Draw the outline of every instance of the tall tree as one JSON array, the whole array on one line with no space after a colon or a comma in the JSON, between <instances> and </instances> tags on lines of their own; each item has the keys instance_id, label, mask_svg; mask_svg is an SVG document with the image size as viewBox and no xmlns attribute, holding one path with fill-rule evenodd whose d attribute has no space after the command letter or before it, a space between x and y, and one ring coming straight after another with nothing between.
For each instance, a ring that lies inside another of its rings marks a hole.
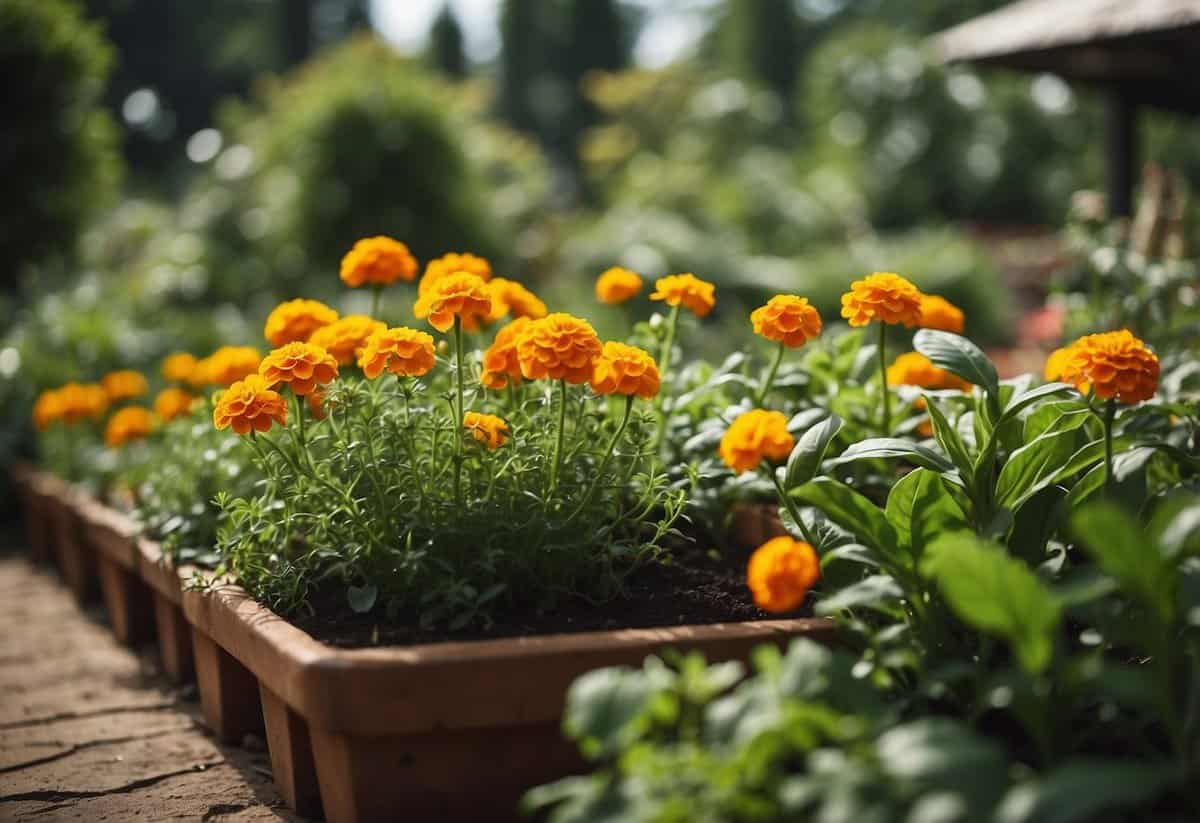
<instances>
[{"instance_id":1,"label":"tall tree","mask_svg":"<svg viewBox=\"0 0 1200 823\"><path fill-rule=\"evenodd\" d=\"M797 19L792 0L731 0L721 34L723 51L727 64L740 74L774 91L786 111L790 111L795 90L801 54Z\"/></svg>"},{"instance_id":2,"label":"tall tree","mask_svg":"<svg viewBox=\"0 0 1200 823\"><path fill-rule=\"evenodd\" d=\"M595 124L597 112L583 94L582 84L589 71L613 71L626 67L629 57L629 46L622 17L614 0L570 0L566 9L567 19L566 46L563 52L562 68L564 79L572 93L572 112L569 126L570 138L574 140L581 130Z\"/></svg>"},{"instance_id":3,"label":"tall tree","mask_svg":"<svg viewBox=\"0 0 1200 823\"><path fill-rule=\"evenodd\" d=\"M468 71L464 51L462 30L448 2L447 1L433 24L430 35L429 59L433 65L451 77L460 78L465 77Z\"/></svg>"},{"instance_id":4,"label":"tall tree","mask_svg":"<svg viewBox=\"0 0 1200 823\"><path fill-rule=\"evenodd\" d=\"M547 29L543 15L547 5L543 0L505 0L500 17L501 50L499 105L501 112L514 127L542 136L542 124L535 98L539 91L547 63L547 48L550 44L545 36Z\"/></svg>"}]
</instances>

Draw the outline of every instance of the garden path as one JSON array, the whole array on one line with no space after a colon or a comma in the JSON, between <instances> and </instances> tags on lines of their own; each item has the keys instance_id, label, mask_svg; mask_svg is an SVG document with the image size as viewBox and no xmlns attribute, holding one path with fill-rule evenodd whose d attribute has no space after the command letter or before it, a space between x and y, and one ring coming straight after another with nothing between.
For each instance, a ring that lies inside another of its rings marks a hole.
<instances>
[{"instance_id":1,"label":"garden path","mask_svg":"<svg viewBox=\"0 0 1200 823\"><path fill-rule=\"evenodd\" d=\"M0 821L150 821L173 820L218 821L296 821L271 784L269 759L262 741L249 738L245 749L219 745L202 726L193 688L173 689L157 671L153 661L119 645L95 616L80 610L67 591L50 573L35 569L23 556L9 552L0 554ZM4 549L17 542L7 539Z\"/></svg>"}]
</instances>

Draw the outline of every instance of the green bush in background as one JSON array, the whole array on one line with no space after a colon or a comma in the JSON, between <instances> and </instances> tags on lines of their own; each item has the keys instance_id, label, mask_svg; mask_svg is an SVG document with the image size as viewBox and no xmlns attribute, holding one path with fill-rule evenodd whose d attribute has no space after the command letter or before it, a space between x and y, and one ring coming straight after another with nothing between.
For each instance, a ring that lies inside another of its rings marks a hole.
<instances>
[{"instance_id":1,"label":"green bush in background","mask_svg":"<svg viewBox=\"0 0 1200 823\"><path fill-rule=\"evenodd\" d=\"M0 259L4 260L0 289L13 288L23 270L49 256L70 256L78 233L88 219L113 200L121 177L117 132L109 115L99 107L112 59L111 49L97 27L86 22L75 4L66 0L4 0L0 5L0 85L0 178L5 193L0 208Z\"/></svg>"}]
</instances>

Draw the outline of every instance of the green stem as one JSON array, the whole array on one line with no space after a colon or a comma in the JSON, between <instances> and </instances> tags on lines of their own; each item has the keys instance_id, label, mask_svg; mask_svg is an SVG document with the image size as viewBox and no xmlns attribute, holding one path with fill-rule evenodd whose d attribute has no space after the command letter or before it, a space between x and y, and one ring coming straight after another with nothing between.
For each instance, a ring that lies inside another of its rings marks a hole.
<instances>
[{"instance_id":1,"label":"green stem","mask_svg":"<svg viewBox=\"0 0 1200 823\"><path fill-rule=\"evenodd\" d=\"M1104 429L1105 461L1104 488L1106 497L1112 497L1114 480L1113 471L1113 423L1116 411L1116 399L1109 399L1105 406L1102 418Z\"/></svg>"},{"instance_id":2,"label":"green stem","mask_svg":"<svg viewBox=\"0 0 1200 823\"><path fill-rule=\"evenodd\" d=\"M680 308L677 306L673 306L668 318L666 335L664 339L664 343L660 354L659 363L660 372L665 380L668 372L678 320Z\"/></svg>"},{"instance_id":3,"label":"green stem","mask_svg":"<svg viewBox=\"0 0 1200 823\"><path fill-rule=\"evenodd\" d=\"M370 312L370 316L374 319L378 320L382 302L382 294L383 290L382 286L377 284L372 287L372 296Z\"/></svg>"},{"instance_id":4,"label":"green stem","mask_svg":"<svg viewBox=\"0 0 1200 823\"><path fill-rule=\"evenodd\" d=\"M886 324L879 322L879 337L878 348L882 403L882 433L885 437L890 434L891 428L890 394L887 383L886 346Z\"/></svg>"},{"instance_id":5,"label":"green stem","mask_svg":"<svg viewBox=\"0 0 1200 823\"><path fill-rule=\"evenodd\" d=\"M560 404L557 437L552 461L547 502L556 490L560 463L563 449L567 399L567 391L565 379L559 378Z\"/></svg>"},{"instance_id":6,"label":"green stem","mask_svg":"<svg viewBox=\"0 0 1200 823\"><path fill-rule=\"evenodd\" d=\"M775 469L768 463L764 462L762 467L764 472L769 476L775 488L780 502L784 505L792 519L797 525L806 541L817 551L819 544L813 537L800 513L799 509L787 493L779 480Z\"/></svg>"},{"instance_id":7,"label":"green stem","mask_svg":"<svg viewBox=\"0 0 1200 823\"><path fill-rule=\"evenodd\" d=\"M777 373L783 358L785 350L784 344L780 341L775 356L763 383L758 398L758 407L765 407L766 399Z\"/></svg>"},{"instance_id":8,"label":"green stem","mask_svg":"<svg viewBox=\"0 0 1200 823\"><path fill-rule=\"evenodd\" d=\"M598 465L592 481L577 507L568 520L573 520L586 506L601 481L602 476L629 421L635 396L627 395L621 422L609 443L604 456Z\"/></svg>"},{"instance_id":9,"label":"green stem","mask_svg":"<svg viewBox=\"0 0 1200 823\"><path fill-rule=\"evenodd\" d=\"M465 414L464 385L463 373L464 369L463 342L463 334L461 320L456 314L454 321L454 334L456 353L456 392L457 396L456 419L454 426L456 434L455 478L454 483L456 501L461 508L462 502L461 481L464 445L464 434L463 430Z\"/></svg>"}]
</instances>

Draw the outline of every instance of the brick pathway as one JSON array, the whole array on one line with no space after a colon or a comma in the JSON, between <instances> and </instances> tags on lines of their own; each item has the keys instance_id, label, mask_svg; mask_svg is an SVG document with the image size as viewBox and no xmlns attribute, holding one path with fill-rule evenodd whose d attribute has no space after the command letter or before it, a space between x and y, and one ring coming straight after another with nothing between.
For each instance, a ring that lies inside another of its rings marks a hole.
<instances>
[{"instance_id":1,"label":"brick pathway","mask_svg":"<svg viewBox=\"0 0 1200 823\"><path fill-rule=\"evenodd\" d=\"M21 555L0 554L0 821L152 821L175 820L218 821L295 821L271 785L269 760L259 739L249 738L244 749L221 746L203 728L193 688L175 689L159 676L149 655L139 655L118 645L103 626L101 610L82 611L50 572L35 570Z\"/></svg>"}]
</instances>

